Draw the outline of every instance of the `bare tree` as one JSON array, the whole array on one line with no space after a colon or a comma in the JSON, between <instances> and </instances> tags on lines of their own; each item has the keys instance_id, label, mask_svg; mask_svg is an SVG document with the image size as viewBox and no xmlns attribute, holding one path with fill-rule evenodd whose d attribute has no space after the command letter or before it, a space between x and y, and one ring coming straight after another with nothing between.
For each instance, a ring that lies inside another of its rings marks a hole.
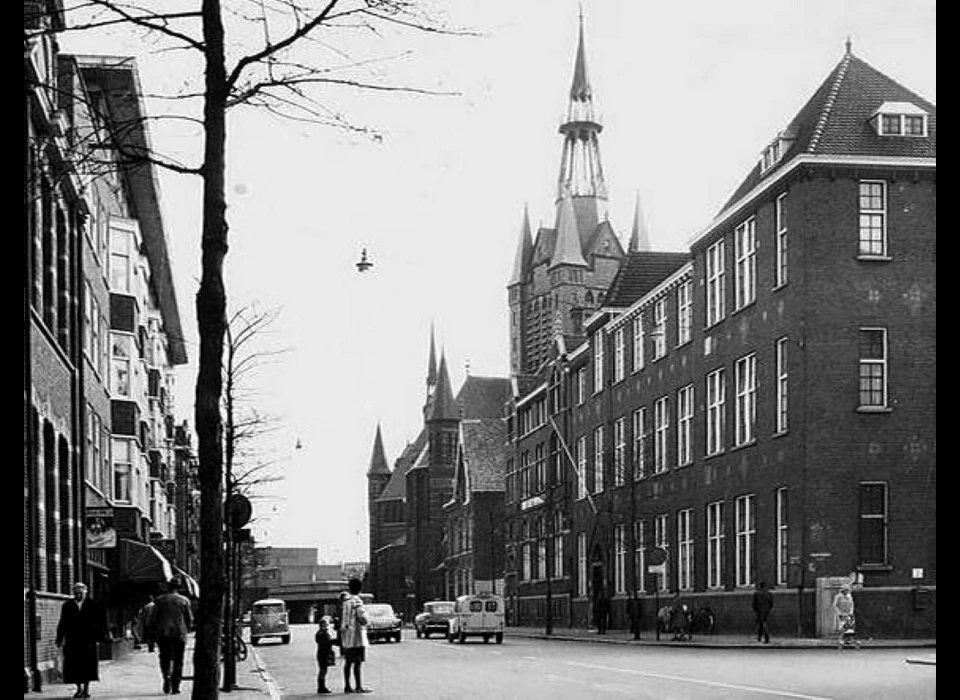
<instances>
[{"instance_id":1,"label":"bare tree","mask_svg":"<svg viewBox=\"0 0 960 700\"><path fill-rule=\"evenodd\" d=\"M201 500L201 594L192 697L206 699L218 696L218 667L224 582L223 513L224 450L224 427L222 414L224 341L228 326L224 265L229 246L225 180L228 109L252 105L289 118L378 135L375 130L352 124L318 89L350 88L365 91L441 94L435 91L393 84L374 68L390 57L355 58L335 47L336 39L346 34L378 37L397 31L468 35L448 27L414 0L325 0L315 3L279 0L198 0L168 0L163 3L133 0L79 0L67 9L67 31L85 31L109 28L137 29L169 51L195 54L204 81L193 93L184 92L178 97L202 100L202 110L196 119L202 131L200 163L192 166L143 148L129 148L121 155L130 162L147 162L177 172L198 175L202 181L201 276L195 300L199 338L199 356L194 408L198 447ZM316 63L318 54L327 64Z\"/></svg>"}]
</instances>

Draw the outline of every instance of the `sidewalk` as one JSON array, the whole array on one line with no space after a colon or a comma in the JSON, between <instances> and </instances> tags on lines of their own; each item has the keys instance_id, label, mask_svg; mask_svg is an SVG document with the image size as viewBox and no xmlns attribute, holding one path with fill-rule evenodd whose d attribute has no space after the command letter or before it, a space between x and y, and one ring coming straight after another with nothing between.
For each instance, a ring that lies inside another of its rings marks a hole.
<instances>
[{"instance_id":1,"label":"sidewalk","mask_svg":"<svg viewBox=\"0 0 960 700\"><path fill-rule=\"evenodd\" d=\"M91 698L127 698L168 697L163 694L157 651L150 653L143 647L116 660L102 661L99 670L100 680L90 683ZM262 664L254 647L250 646L247 659L237 663L236 679L237 687L229 692L220 691L220 697L235 700L278 700L280 696L279 690ZM42 691L25 694L24 698L71 698L75 689L74 684L45 683ZM192 635L187 644L184 662L184 676L180 695L170 697L189 698L192 690L192 662L194 639Z\"/></svg>"}]
</instances>

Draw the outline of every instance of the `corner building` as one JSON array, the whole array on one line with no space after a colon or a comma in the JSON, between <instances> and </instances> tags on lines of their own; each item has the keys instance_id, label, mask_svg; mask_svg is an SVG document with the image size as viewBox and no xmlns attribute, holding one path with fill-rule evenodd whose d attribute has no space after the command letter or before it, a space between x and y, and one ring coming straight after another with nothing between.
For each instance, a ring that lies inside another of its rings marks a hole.
<instances>
[{"instance_id":1,"label":"corner building","mask_svg":"<svg viewBox=\"0 0 960 700\"><path fill-rule=\"evenodd\" d=\"M770 624L775 634L833 635L830 599L842 582L853 583L861 635L936 637L936 107L853 54L849 44L837 66L783 131L777 134L713 221L693 237L688 254L629 253L596 312L585 320L583 340L555 334L549 360L535 377L516 378L506 492L508 593L515 623L541 625L590 625L597 600L611 599L611 627L654 630L656 606L678 590L694 608L708 605L715 614L717 632L751 634L750 594L761 579L773 588L775 603ZM653 557L667 555L662 572L650 568Z\"/></svg>"}]
</instances>

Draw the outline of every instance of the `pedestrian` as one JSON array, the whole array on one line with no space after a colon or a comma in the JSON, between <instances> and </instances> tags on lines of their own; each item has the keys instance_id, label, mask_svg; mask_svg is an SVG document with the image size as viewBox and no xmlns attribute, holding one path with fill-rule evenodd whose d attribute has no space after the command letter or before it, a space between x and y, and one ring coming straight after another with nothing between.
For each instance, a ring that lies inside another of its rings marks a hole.
<instances>
[{"instance_id":1,"label":"pedestrian","mask_svg":"<svg viewBox=\"0 0 960 700\"><path fill-rule=\"evenodd\" d=\"M768 624L768 618L774 604L774 600L771 592L768 588L765 581L761 580L757 584L752 597L752 607L755 617L757 640L758 642L769 643L770 639Z\"/></svg>"},{"instance_id":2,"label":"pedestrian","mask_svg":"<svg viewBox=\"0 0 960 700\"><path fill-rule=\"evenodd\" d=\"M344 660L344 693L364 693L373 692L362 685L362 665L365 660L365 650L369 644L366 631L367 619L364 604L359 595L363 583L357 578L351 578L348 582L348 594L341 604L340 627L341 650ZM351 687L351 671L354 685Z\"/></svg>"},{"instance_id":3,"label":"pedestrian","mask_svg":"<svg viewBox=\"0 0 960 700\"><path fill-rule=\"evenodd\" d=\"M190 601L179 593L180 582L175 578L165 584L165 592L157 597L149 626L159 650L159 663L163 681L163 694L179 694L183 671L183 663L187 637L192 628L193 619Z\"/></svg>"},{"instance_id":4,"label":"pedestrian","mask_svg":"<svg viewBox=\"0 0 960 700\"><path fill-rule=\"evenodd\" d=\"M134 648L138 649L142 643L146 643L148 648L148 652L152 653L155 648L155 640L150 627L150 622L152 619L155 608L154 595L148 594L146 602L141 607L136 614L133 627L135 642Z\"/></svg>"},{"instance_id":5,"label":"pedestrian","mask_svg":"<svg viewBox=\"0 0 960 700\"><path fill-rule=\"evenodd\" d=\"M854 600L849 584L843 584L833 600L833 606L838 634L838 648L850 646L853 641L855 630Z\"/></svg>"},{"instance_id":6,"label":"pedestrian","mask_svg":"<svg viewBox=\"0 0 960 700\"><path fill-rule=\"evenodd\" d=\"M597 600L595 620L598 634L603 635L607 633L609 622L611 604L609 599L605 594L601 593Z\"/></svg>"},{"instance_id":7,"label":"pedestrian","mask_svg":"<svg viewBox=\"0 0 960 700\"><path fill-rule=\"evenodd\" d=\"M329 616L322 616L318 622L318 628L315 634L316 656L318 666L317 689L317 694L328 694L332 691L326 686L326 677L328 668L336 665L335 649L335 640L332 633L331 620Z\"/></svg>"},{"instance_id":8,"label":"pedestrian","mask_svg":"<svg viewBox=\"0 0 960 700\"><path fill-rule=\"evenodd\" d=\"M63 681L77 685L73 698L90 698L89 682L99 680L99 662L98 643L107 641L107 629L105 613L101 605L89 597L87 586L81 582L75 582L72 588L73 597L62 605L56 632L55 644L63 650Z\"/></svg>"},{"instance_id":9,"label":"pedestrian","mask_svg":"<svg viewBox=\"0 0 960 700\"><path fill-rule=\"evenodd\" d=\"M674 596L670 611L670 629L674 632L673 641L686 641L691 638L690 629L690 613L689 608L678 590Z\"/></svg>"}]
</instances>

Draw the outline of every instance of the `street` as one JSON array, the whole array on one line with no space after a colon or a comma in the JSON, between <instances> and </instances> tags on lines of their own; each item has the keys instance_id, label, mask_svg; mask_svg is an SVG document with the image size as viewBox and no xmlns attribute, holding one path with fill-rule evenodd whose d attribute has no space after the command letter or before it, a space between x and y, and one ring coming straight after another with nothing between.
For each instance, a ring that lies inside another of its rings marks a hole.
<instances>
[{"instance_id":1,"label":"street","mask_svg":"<svg viewBox=\"0 0 960 700\"><path fill-rule=\"evenodd\" d=\"M936 697L936 667L906 663L903 649L889 648L839 651L835 649L730 649L635 646L531 639L507 636L502 646L478 640L451 644L441 638L417 639L411 629L405 629L403 643L375 643L368 649L363 680L379 698L625 698L730 699L761 698L910 700ZM316 697L313 625L294 625L290 645L266 642L254 649L286 699ZM328 685L336 694L343 691L342 659L328 674Z\"/></svg>"}]
</instances>

